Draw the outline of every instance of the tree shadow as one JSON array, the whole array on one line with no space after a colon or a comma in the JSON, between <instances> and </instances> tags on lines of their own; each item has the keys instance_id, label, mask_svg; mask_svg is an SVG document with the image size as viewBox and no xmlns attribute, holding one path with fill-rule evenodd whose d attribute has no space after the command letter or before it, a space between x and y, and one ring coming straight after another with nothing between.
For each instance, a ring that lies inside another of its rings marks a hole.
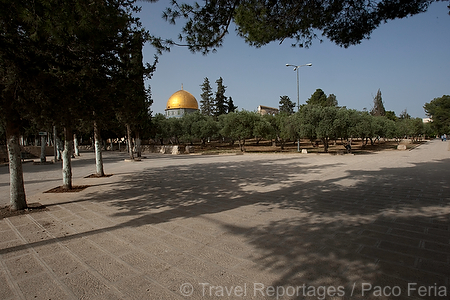
<instances>
[{"instance_id":1,"label":"tree shadow","mask_svg":"<svg viewBox=\"0 0 450 300\"><path fill-rule=\"evenodd\" d=\"M232 212L239 215L240 210L247 206L256 206L259 215L242 214L250 225L223 223L222 228L253 246L257 251L247 258L253 261L257 272L277 274L278 279L267 283L276 286L297 285L344 287L346 296L350 294L379 299L374 293L374 286L398 286L404 296L408 290L408 283L435 287L448 286L450 274L449 253L450 187L447 179L450 174L450 159L424 163L413 164L409 167L381 168L377 170L355 170L345 171L334 176L324 176L327 169L339 168L339 165L303 164L296 158L285 158L271 162L264 159L256 161L241 161L233 163L199 163L144 170L138 174L126 176L122 182L113 184L110 191L88 194L86 199L90 201L105 201L119 209L115 217L133 217L122 225L131 227L168 222L175 219L202 217L219 224L222 220L214 218L221 212ZM267 221L253 223L251 219L260 220L266 215ZM409 290L411 295L417 296L417 290Z\"/></svg>"},{"instance_id":2,"label":"tree shadow","mask_svg":"<svg viewBox=\"0 0 450 300\"><path fill-rule=\"evenodd\" d=\"M108 188L86 193L78 202L87 201L104 204L114 208L110 218L120 220L116 225L65 237L67 239L111 231L121 228L160 224L174 220L200 218L212 221L223 230L252 247L254 251L240 255L252 264L234 267L233 271L244 276L247 270L268 275L265 284L276 286L343 286L347 297L352 294L367 299L383 299L367 292L363 295L365 283L382 286L399 286L404 297L409 282L425 285L448 286L450 274L450 227L450 188L448 184L450 159L413 164L409 167L384 167L377 170L347 170L346 165L317 163L292 156L267 159L263 156L259 159L238 159L232 162L212 162L207 159L191 160L177 159L167 167L145 169L139 172L120 175L123 180L110 183ZM229 222L220 217L223 213L227 214ZM207 245L220 249L221 245ZM326 295L322 299L333 298ZM384 295L387 300L393 297Z\"/></svg>"}]
</instances>

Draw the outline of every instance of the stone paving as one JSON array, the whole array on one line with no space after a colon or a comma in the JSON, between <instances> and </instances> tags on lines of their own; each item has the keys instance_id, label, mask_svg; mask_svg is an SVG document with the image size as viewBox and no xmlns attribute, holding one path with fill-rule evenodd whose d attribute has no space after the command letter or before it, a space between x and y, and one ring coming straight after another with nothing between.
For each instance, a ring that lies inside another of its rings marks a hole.
<instances>
[{"instance_id":1,"label":"stone paving","mask_svg":"<svg viewBox=\"0 0 450 300\"><path fill-rule=\"evenodd\" d=\"M92 153L84 153L74 160L74 185L91 185L82 192L58 194L42 193L61 184L60 164L42 165L24 164L28 203L38 202L47 206L47 211L0 219L0 299L438 299L450 299L450 158L449 143L433 140L410 151L392 151L363 155L270 154L224 155L149 155L140 162L126 162L122 153L105 153L105 172L114 176L102 178L84 178L95 170ZM0 201L7 199L9 192L7 167L0 167Z\"/></svg>"}]
</instances>

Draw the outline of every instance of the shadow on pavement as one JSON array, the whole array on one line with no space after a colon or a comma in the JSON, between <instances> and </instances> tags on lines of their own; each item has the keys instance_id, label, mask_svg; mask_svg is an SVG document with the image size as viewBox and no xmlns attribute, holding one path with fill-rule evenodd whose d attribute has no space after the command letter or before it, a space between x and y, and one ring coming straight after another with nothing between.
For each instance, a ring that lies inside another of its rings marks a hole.
<instances>
[{"instance_id":1,"label":"shadow on pavement","mask_svg":"<svg viewBox=\"0 0 450 300\"><path fill-rule=\"evenodd\" d=\"M363 283L382 286L399 286L405 293L409 281L423 285L448 285L450 274L450 230L450 188L448 184L450 159L427 163L419 163L407 168L385 168L375 171L347 171L330 176L340 165L302 164L298 158L280 158L273 162L263 159L230 163L211 163L199 160L195 163L161 168L146 169L134 174L122 175L122 181L111 183L109 191L87 193L79 202L90 201L116 207L118 212L110 218L128 219L118 225L68 236L60 239L71 239L115 230L120 228L159 224L181 219L200 218L206 219L253 247L255 251L243 257L252 261L253 265L244 267L266 274L276 274L277 279L269 283L274 286L343 286L346 296L353 292L361 296ZM216 216L227 212L228 222ZM21 245L1 252L19 250ZM54 240L48 240L36 243L47 244ZM366 298L381 299L369 294Z\"/></svg>"}]
</instances>

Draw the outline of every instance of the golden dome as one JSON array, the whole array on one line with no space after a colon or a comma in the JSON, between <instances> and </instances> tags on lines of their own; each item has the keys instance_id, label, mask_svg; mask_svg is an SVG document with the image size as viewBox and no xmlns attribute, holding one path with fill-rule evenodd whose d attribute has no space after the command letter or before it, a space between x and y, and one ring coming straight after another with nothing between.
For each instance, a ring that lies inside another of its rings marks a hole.
<instances>
[{"instance_id":1,"label":"golden dome","mask_svg":"<svg viewBox=\"0 0 450 300\"><path fill-rule=\"evenodd\" d=\"M168 99L166 106L166 110L183 108L186 109L197 109L198 111L198 105L197 101L194 96L190 93L184 90L180 90L176 92Z\"/></svg>"}]
</instances>

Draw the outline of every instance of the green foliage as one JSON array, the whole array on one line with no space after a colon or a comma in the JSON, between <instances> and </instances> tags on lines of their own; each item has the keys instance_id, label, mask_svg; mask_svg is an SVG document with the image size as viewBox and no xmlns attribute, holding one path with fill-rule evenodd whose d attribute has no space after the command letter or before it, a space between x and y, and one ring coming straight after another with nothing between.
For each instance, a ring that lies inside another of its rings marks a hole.
<instances>
[{"instance_id":1,"label":"green foliage","mask_svg":"<svg viewBox=\"0 0 450 300\"><path fill-rule=\"evenodd\" d=\"M356 117L357 117L357 121L354 128L354 133L356 137L359 137L363 139L371 138L375 136L376 136L375 130L374 117L370 115L367 111L362 111L364 112L359 112Z\"/></svg>"},{"instance_id":2,"label":"green foliage","mask_svg":"<svg viewBox=\"0 0 450 300\"><path fill-rule=\"evenodd\" d=\"M151 120L152 125L151 127L151 131L150 135L157 140L159 140L162 145L163 143L163 139L167 136L165 130L165 125L164 125L166 118L164 114L158 113Z\"/></svg>"},{"instance_id":3,"label":"green foliage","mask_svg":"<svg viewBox=\"0 0 450 300\"><path fill-rule=\"evenodd\" d=\"M235 112L237 110L238 106L235 106L233 101L231 96L230 98L229 96L227 104L227 108L228 112L226 113Z\"/></svg>"},{"instance_id":4,"label":"green foliage","mask_svg":"<svg viewBox=\"0 0 450 300\"><path fill-rule=\"evenodd\" d=\"M142 51L145 40L144 34L142 31L130 32L128 38L127 43L122 45L120 53L120 65L114 77L117 85L112 98L114 102L114 111L118 119L123 125L127 124L138 133L149 130L151 115L150 107L152 103L150 87L146 89L144 82L145 77L150 79L156 67L157 59L155 58L153 65L143 65L143 56ZM104 110L105 102L100 109Z\"/></svg>"},{"instance_id":5,"label":"green foliage","mask_svg":"<svg viewBox=\"0 0 450 300\"><path fill-rule=\"evenodd\" d=\"M2 0L2 8L0 15L2 42L6 42L0 50L0 73L5 74L15 74L13 79L10 75L8 81L1 82L2 98L15 105L15 110L20 112L21 118L31 120L42 126L58 124L68 127L78 126L80 120L93 121L95 112L95 118L112 119L111 114L116 105L120 71L126 67L125 57L131 56L135 60L143 59L133 46L143 42L148 34L140 30L138 21L132 15L137 9L132 2L125 0L97 1L80 0L74 1L39 0L9 1ZM20 97L14 100L7 95L9 85L19 91ZM138 70L135 63L132 69ZM5 103L0 99L1 106ZM139 92L133 88L134 93Z\"/></svg>"},{"instance_id":6,"label":"green foliage","mask_svg":"<svg viewBox=\"0 0 450 300\"><path fill-rule=\"evenodd\" d=\"M334 94L330 94L327 98L327 101L325 106L336 106L334 107L338 106L338 103L337 98Z\"/></svg>"},{"instance_id":7,"label":"green foliage","mask_svg":"<svg viewBox=\"0 0 450 300\"><path fill-rule=\"evenodd\" d=\"M200 109L202 114L209 116L213 116L214 114L214 102L212 89L208 78L206 77L205 76L203 84L201 86L202 94L199 96L201 97L200 104L201 102Z\"/></svg>"},{"instance_id":8,"label":"green foliage","mask_svg":"<svg viewBox=\"0 0 450 300\"><path fill-rule=\"evenodd\" d=\"M327 106L327 97L323 90L321 89L316 89L316 90L306 102L307 104L314 105Z\"/></svg>"},{"instance_id":9,"label":"green foliage","mask_svg":"<svg viewBox=\"0 0 450 300\"><path fill-rule=\"evenodd\" d=\"M397 121L398 117L396 116L394 111L385 111L385 117L393 121Z\"/></svg>"},{"instance_id":10,"label":"green foliage","mask_svg":"<svg viewBox=\"0 0 450 300\"><path fill-rule=\"evenodd\" d=\"M378 89L377 94L374 98L373 103L373 107L370 113L374 116L384 116L386 115L386 111L383 103L380 89Z\"/></svg>"},{"instance_id":11,"label":"green foliage","mask_svg":"<svg viewBox=\"0 0 450 300\"><path fill-rule=\"evenodd\" d=\"M256 113L243 110L237 112L221 115L219 117L219 123L221 128L220 133L223 136L229 138L233 140L238 140L240 145L241 151L245 152L245 139L253 137L255 124L261 116Z\"/></svg>"},{"instance_id":12,"label":"green foliage","mask_svg":"<svg viewBox=\"0 0 450 300\"><path fill-rule=\"evenodd\" d=\"M333 106L325 106L308 104L308 105L303 105L299 113L302 125L299 132L301 137L306 137L312 140L317 138L321 139L325 147L325 152L328 152L328 146L330 138L335 138L342 129L343 123L346 123L346 114L338 113L340 109ZM342 120L338 120L338 117L342 117Z\"/></svg>"},{"instance_id":13,"label":"green foliage","mask_svg":"<svg viewBox=\"0 0 450 300\"><path fill-rule=\"evenodd\" d=\"M330 140L337 139L361 138L364 146L369 140L372 144L380 138L409 138L416 139L426 134L435 135L429 125L424 125L421 118L400 119L396 122L385 117L376 117L365 111L359 111L343 107L312 105L303 105L300 111L291 115L284 113L273 115L260 115L254 112L242 111L221 115L218 122L212 116L205 116L199 113L188 114L179 119L169 120L159 113L152 119L155 132L155 138L171 138L175 143L180 136L187 143L201 138L203 145L208 138L215 138L220 135L233 141L239 141L242 151L245 151L245 140L254 137L258 139L279 140L282 149L287 141L302 138L307 138L313 141L320 138L327 152Z\"/></svg>"},{"instance_id":14,"label":"green foliage","mask_svg":"<svg viewBox=\"0 0 450 300\"><path fill-rule=\"evenodd\" d=\"M217 91L216 91L214 103L215 107L215 115L216 117L227 113L228 111L227 101L227 97L225 96L226 86L223 85L223 80L221 76L220 78L216 80L217 87Z\"/></svg>"},{"instance_id":15,"label":"green foliage","mask_svg":"<svg viewBox=\"0 0 450 300\"><path fill-rule=\"evenodd\" d=\"M274 116L273 116L269 114L265 115L256 115L260 117L255 119L255 120L253 132L254 137L259 138L270 140L276 138L276 130L273 125L274 123Z\"/></svg>"},{"instance_id":16,"label":"green foliage","mask_svg":"<svg viewBox=\"0 0 450 300\"><path fill-rule=\"evenodd\" d=\"M336 96L333 94L331 94L327 97L323 90L319 89L316 89L316 90L306 102L308 104L313 105L317 105L325 107L336 107L338 106L338 102Z\"/></svg>"},{"instance_id":17,"label":"green foliage","mask_svg":"<svg viewBox=\"0 0 450 300\"><path fill-rule=\"evenodd\" d=\"M407 109L406 109L404 110L403 110L399 116L399 119L409 119L412 117L408 114Z\"/></svg>"},{"instance_id":18,"label":"green foliage","mask_svg":"<svg viewBox=\"0 0 450 300\"><path fill-rule=\"evenodd\" d=\"M198 112L193 112L195 113L186 114L181 118L182 132L182 136L183 140L191 143L196 139L201 139L204 145L208 138L213 138L217 136L219 130L217 120L216 122L212 116L206 116Z\"/></svg>"},{"instance_id":19,"label":"green foliage","mask_svg":"<svg viewBox=\"0 0 450 300\"><path fill-rule=\"evenodd\" d=\"M432 126L436 132L436 133L440 135L446 133L447 135L450 131L450 95L444 95L441 97L435 98L431 101L429 103L425 103L424 108L427 115L431 118L432 122Z\"/></svg>"},{"instance_id":20,"label":"green foliage","mask_svg":"<svg viewBox=\"0 0 450 300\"><path fill-rule=\"evenodd\" d=\"M372 32L381 24L391 20L415 15L427 11L428 7L434 0L412 1L399 1L383 0L375 2L360 0L316 1L312 2L306 1L276 0L272 1L262 0L219 0L217 1L206 1L202 4L181 4L177 1L172 1L172 7L167 8L164 14L164 18L173 24L179 17L186 20L179 38L192 52L201 52L205 54L222 46L223 40L230 30L231 23L235 22L237 34L249 44L256 47L260 47L274 41L281 43L287 39L292 40L292 46L309 47L316 38L322 36L327 38L336 44L345 47L358 44L363 40L369 38ZM181 45L171 40L163 40L155 37L152 42L161 49L166 49L173 45Z\"/></svg>"},{"instance_id":21,"label":"green foliage","mask_svg":"<svg viewBox=\"0 0 450 300\"><path fill-rule=\"evenodd\" d=\"M289 115L294 113L295 103L292 102L289 97L285 95L286 96L280 96L279 105L279 112L289 114Z\"/></svg>"}]
</instances>

